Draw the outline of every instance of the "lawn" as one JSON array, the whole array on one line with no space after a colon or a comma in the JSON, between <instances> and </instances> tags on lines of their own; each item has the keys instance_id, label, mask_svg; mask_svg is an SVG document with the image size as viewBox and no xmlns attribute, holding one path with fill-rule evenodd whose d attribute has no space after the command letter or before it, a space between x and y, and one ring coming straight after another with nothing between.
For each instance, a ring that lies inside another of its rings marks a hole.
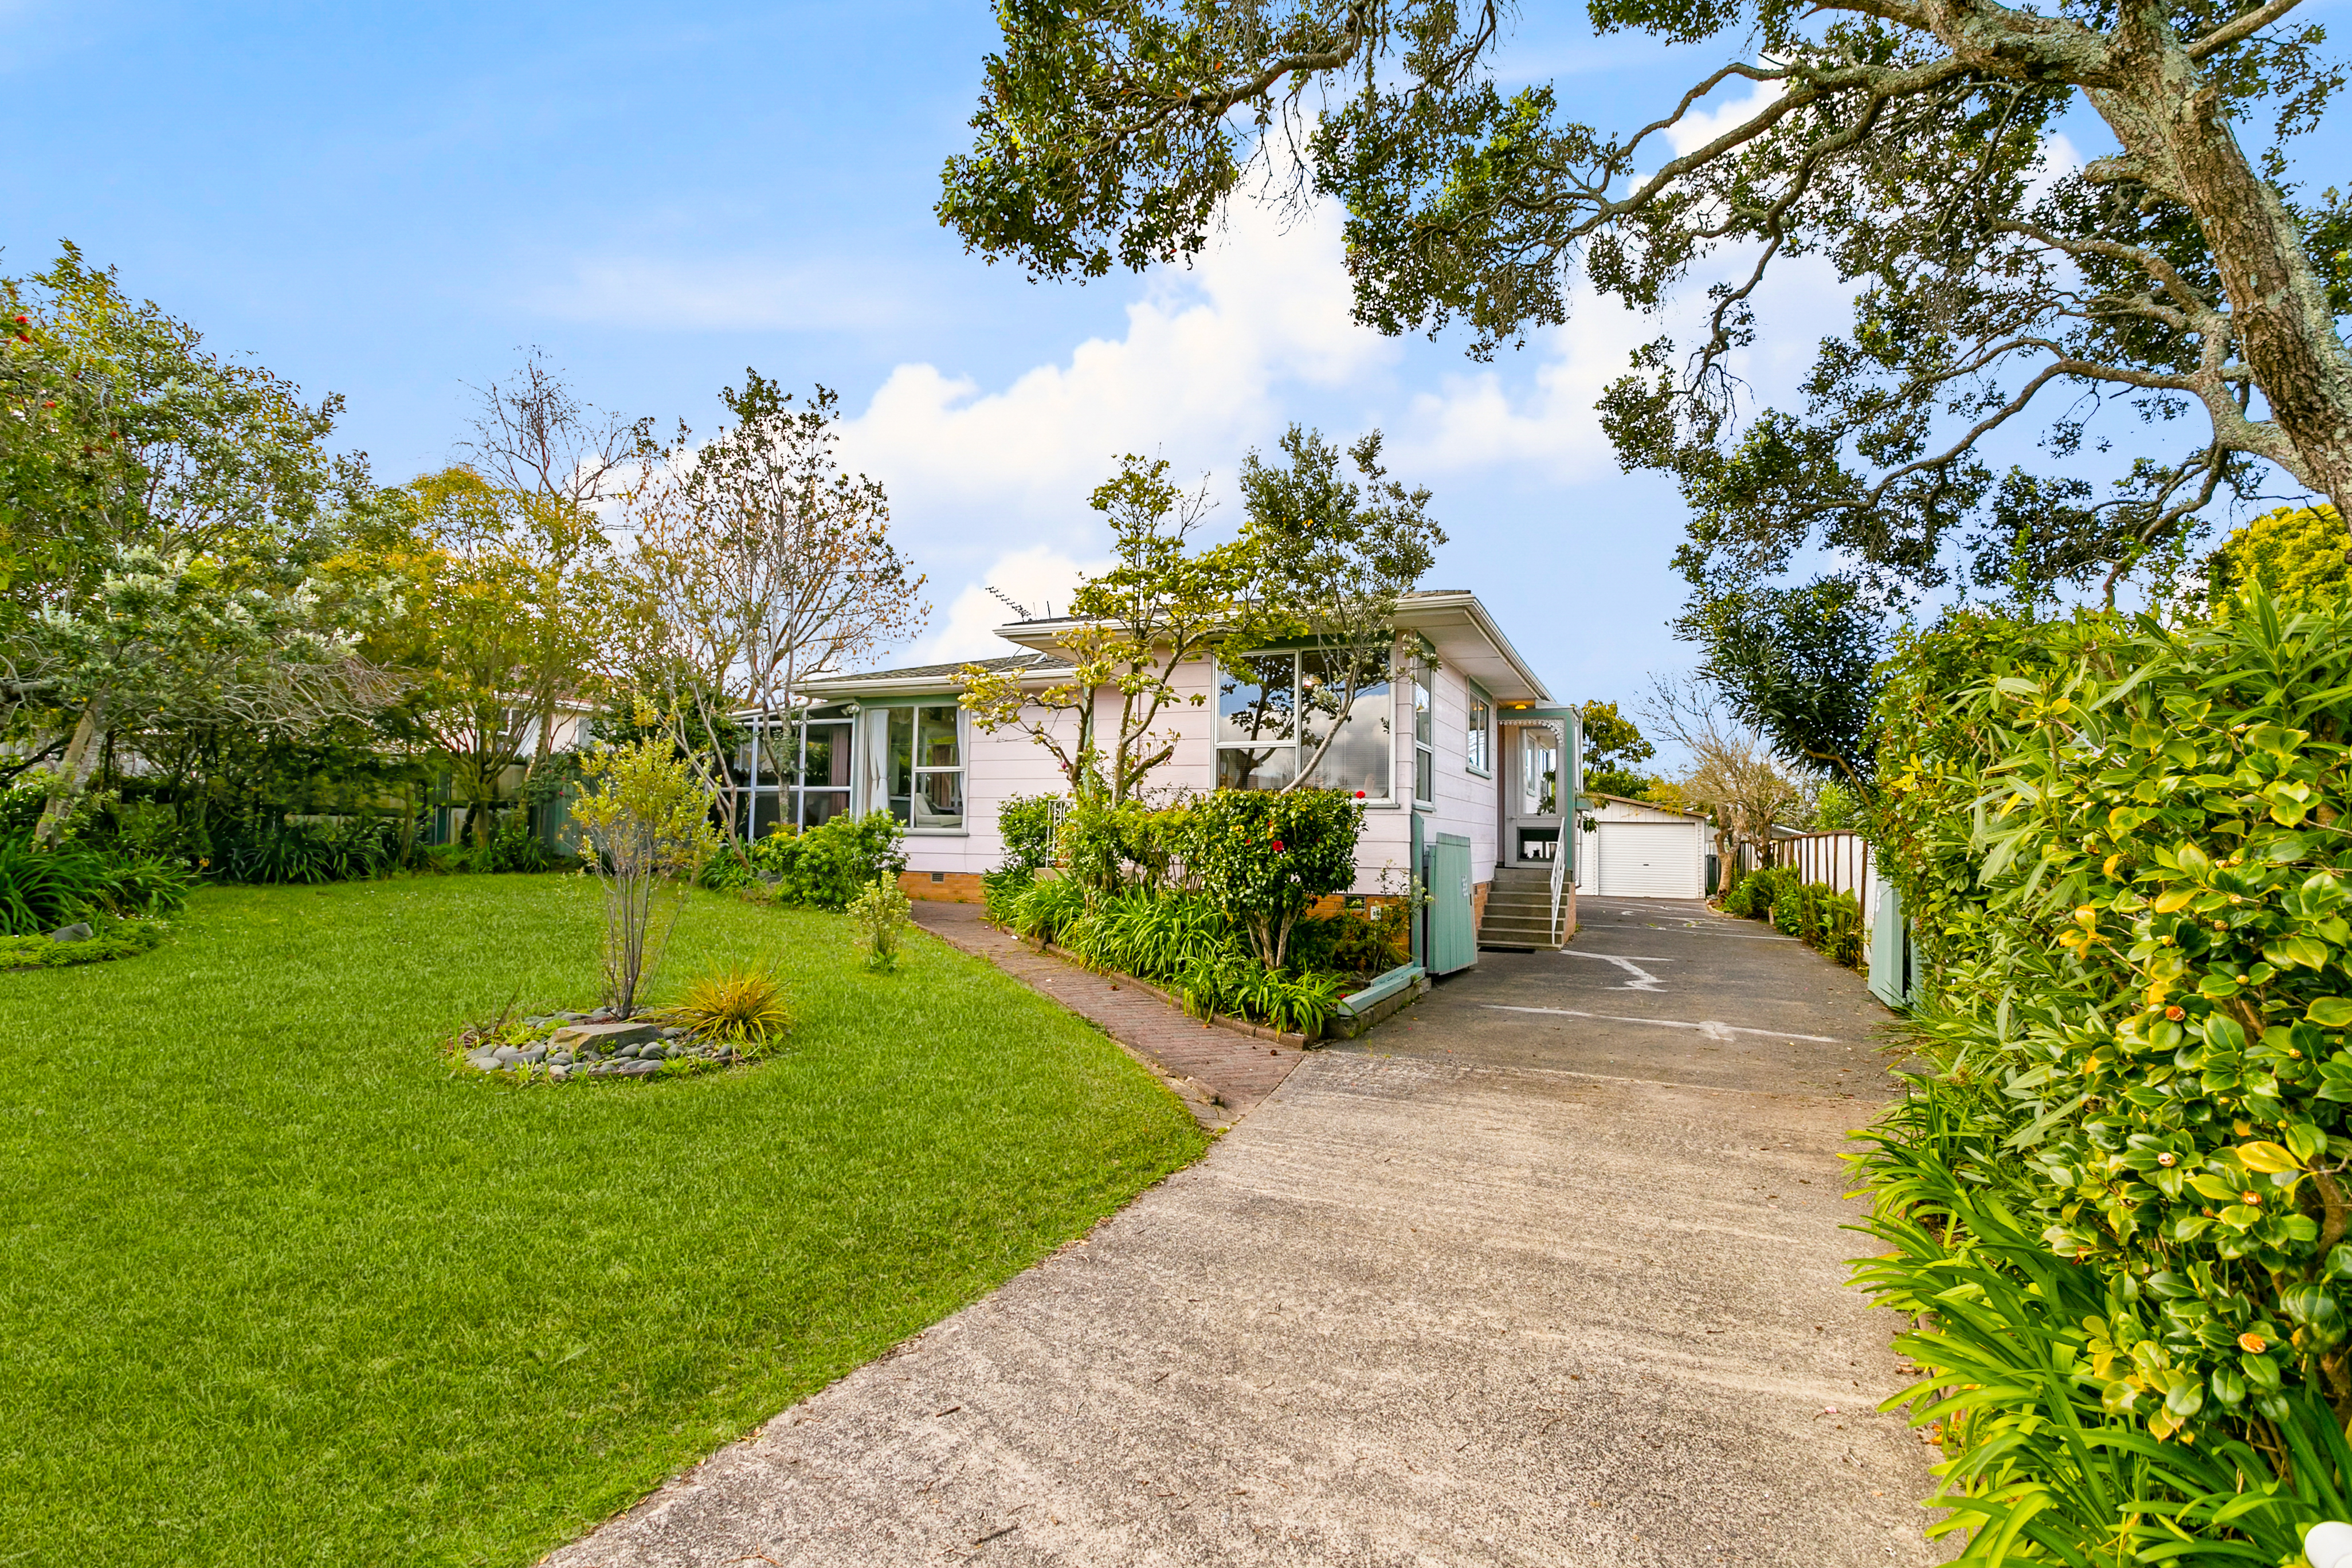
<instances>
[{"instance_id":1,"label":"lawn","mask_svg":"<svg viewBox=\"0 0 2352 1568\"><path fill-rule=\"evenodd\" d=\"M1099 1034L977 961L917 936L896 975L866 973L843 919L695 895L662 976L673 984L714 963L778 957L803 1025L781 1059L709 1078L518 1088L449 1070L435 1041L505 1004L590 1005L599 913L593 885L569 877L462 877L289 889L204 889L163 949L125 962L0 978L0 1563L526 1563L711 1449L992 1287L1197 1155L1204 1140L1178 1101Z\"/></svg>"}]
</instances>

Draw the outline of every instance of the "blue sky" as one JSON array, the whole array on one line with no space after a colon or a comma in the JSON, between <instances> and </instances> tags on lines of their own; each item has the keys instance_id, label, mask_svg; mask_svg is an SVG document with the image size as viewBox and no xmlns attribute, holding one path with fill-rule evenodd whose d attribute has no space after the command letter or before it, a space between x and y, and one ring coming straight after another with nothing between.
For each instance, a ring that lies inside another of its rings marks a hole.
<instances>
[{"instance_id":1,"label":"blue sky","mask_svg":"<svg viewBox=\"0 0 2352 1568\"><path fill-rule=\"evenodd\" d=\"M14 155L0 166L0 268L37 268L66 237L225 348L349 402L341 436L393 480L448 460L478 384L541 344L595 404L711 427L718 389L751 364L793 386L821 381L843 393L854 459L889 485L901 543L930 576L935 614L918 657L984 650L991 581L1030 601L1055 595L1103 547L1083 499L1119 450L1158 452L1225 487L1242 455L1297 418L1339 437L1382 426L1399 476L1431 485L1452 538L1433 584L1478 590L1559 697L1626 699L1691 656L1665 627L1681 597L1668 564L1684 517L1670 485L1618 472L1590 405L1654 324L1603 305L1486 368L1452 342L1382 341L1351 325L1328 216L1288 232L1251 212L1194 271L1042 287L967 254L930 216L941 161L962 144L993 22L982 5L294 6L0 0L0 117ZM1507 61L1604 126L1649 119L1708 58L1636 38L1593 39L1573 5L1522 18ZM1784 385L1837 320L1835 290L1792 270L1765 300L1769 341L1748 368L1760 389Z\"/></svg>"}]
</instances>

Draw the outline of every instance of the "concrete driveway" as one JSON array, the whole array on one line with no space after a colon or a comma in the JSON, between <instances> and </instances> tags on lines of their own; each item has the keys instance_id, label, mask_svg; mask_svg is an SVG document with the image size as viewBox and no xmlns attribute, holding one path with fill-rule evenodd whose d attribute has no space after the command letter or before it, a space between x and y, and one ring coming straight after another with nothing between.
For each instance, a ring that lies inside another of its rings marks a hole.
<instances>
[{"instance_id":1,"label":"concrete driveway","mask_svg":"<svg viewBox=\"0 0 2352 1568\"><path fill-rule=\"evenodd\" d=\"M800 1405L550 1561L560 1565L889 1564L972 1558L1035 1564L1804 1564L1811 1568L1942 1561L1920 1538L1931 1451L1872 1405L1902 1382L1886 1342L1897 1325L1843 1287L1844 1259L1866 1248L1843 1193L1842 1139L1888 1091L1870 1035L1884 1018L1856 977L1754 924L1664 901L1584 900L1580 935L1567 953L1493 954L1356 1047L1317 1053L1214 1149L1075 1247Z\"/></svg>"}]
</instances>

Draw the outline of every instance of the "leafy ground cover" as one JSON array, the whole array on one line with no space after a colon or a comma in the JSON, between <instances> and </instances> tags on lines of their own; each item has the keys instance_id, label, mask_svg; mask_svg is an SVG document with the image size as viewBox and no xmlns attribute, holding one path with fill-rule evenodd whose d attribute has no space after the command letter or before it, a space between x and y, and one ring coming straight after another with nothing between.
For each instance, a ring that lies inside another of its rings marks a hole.
<instances>
[{"instance_id":1,"label":"leafy ground cover","mask_svg":"<svg viewBox=\"0 0 2352 1568\"><path fill-rule=\"evenodd\" d=\"M12 1045L0 1105L0 1559L121 1563L521 1563L1047 1252L1201 1151L1202 1137L1177 1101L1098 1034L987 966L918 937L893 974L869 973L842 918L695 895L654 1001L709 968L780 959L799 1021L787 1049L755 1070L556 1092L451 1073L434 1042L517 997L528 1007L594 999L596 891L575 877L506 877L200 889L170 943L137 963L10 975L0 981L0 1032Z\"/></svg>"}]
</instances>

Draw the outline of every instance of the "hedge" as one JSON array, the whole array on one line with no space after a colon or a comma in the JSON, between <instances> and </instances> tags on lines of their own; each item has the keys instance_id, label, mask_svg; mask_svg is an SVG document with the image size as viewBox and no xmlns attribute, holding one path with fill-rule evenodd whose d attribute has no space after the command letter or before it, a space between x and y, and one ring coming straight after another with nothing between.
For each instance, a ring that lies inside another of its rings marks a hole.
<instances>
[{"instance_id":1,"label":"hedge","mask_svg":"<svg viewBox=\"0 0 2352 1568\"><path fill-rule=\"evenodd\" d=\"M1901 649L1882 709L1881 787L1872 830L1931 959L1927 992L1904 1028L1927 1065L1864 1159L1877 1233L1894 1250L1864 1266L1864 1287L1926 1325L1898 1343L1927 1374L1905 1398L1942 1435L1944 1528L1972 1532L1966 1562L2296 1562L2302 1525L2345 1516L2352 1391L2352 1259L2344 1173L2352 1161L2352 611L2341 603L2289 616L2256 591L2212 621L2176 626L2106 613L2035 624L1960 614Z\"/></svg>"}]
</instances>

